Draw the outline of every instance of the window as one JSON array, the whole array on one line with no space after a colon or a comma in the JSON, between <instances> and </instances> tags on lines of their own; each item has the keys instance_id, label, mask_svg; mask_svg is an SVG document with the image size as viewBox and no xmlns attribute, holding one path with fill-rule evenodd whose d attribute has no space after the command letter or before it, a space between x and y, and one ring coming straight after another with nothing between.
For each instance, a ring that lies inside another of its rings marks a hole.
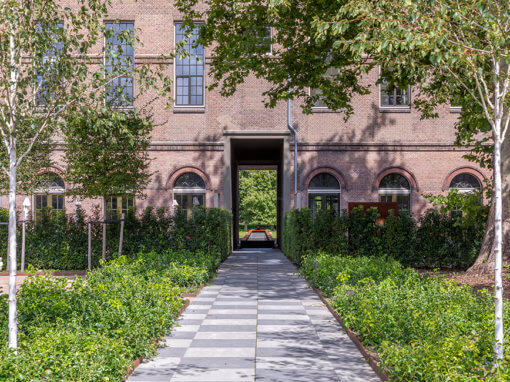
<instances>
[{"instance_id":1,"label":"window","mask_svg":"<svg viewBox=\"0 0 510 382\"><path fill-rule=\"evenodd\" d=\"M64 211L64 200L65 184L61 177L54 173L47 173L42 176L42 179L37 182L34 196L35 200L35 219L36 221L47 207L51 207L53 211Z\"/></svg>"},{"instance_id":2,"label":"window","mask_svg":"<svg viewBox=\"0 0 510 382\"><path fill-rule=\"evenodd\" d=\"M340 211L340 197L341 191L340 184L334 176L328 173L319 173L313 177L308 186L308 199L309 207L314 215L318 211L330 211L337 215Z\"/></svg>"},{"instance_id":3,"label":"window","mask_svg":"<svg viewBox=\"0 0 510 382\"><path fill-rule=\"evenodd\" d=\"M55 26L54 30L50 33L51 45L42 57L41 68L37 71L35 95L35 101L37 106L43 106L47 105L54 100L55 94L52 92L48 92L48 87L51 88L51 82L55 80L57 68L55 62L56 64L57 59L63 48L63 44L61 40L58 36L58 33L62 33L59 29L63 30L64 26L63 22L59 22ZM37 23L37 31L42 34L42 27L40 23Z\"/></svg>"},{"instance_id":4,"label":"window","mask_svg":"<svg viewBox=\"0 0 510 382\"><path fill-rule=\"evenodd\" d=\"M107 219L113 219L120 218L123 213L127 215L130 210L134 208L134 198L130 196L114 196L116 197L111 197L107 199L107 204L106 202L107 210Z\"/></svg>"},{"instance_id":5,"label":"window","mask_svg":"<svg viewBox=\"0 0 510 382\"><path fill-rule=\"evenodd\" d=\"M128 107L133 106L133 78L128 72L134 67L134 50L133 46L134 26L134 22L106 22L106 37L105 42L106 60L105 58L106 75L112 77L111 81L107 88L106 100L108 104L118 107Z\"/></svg>"},{"instance_id":6,"label":"window","mask_svg":"<svg viewBox=\"0 0 510 382\"><path fill-rule=\"evenodd\" d=\"M462 173L455 176L450 183L449 189L451 190L455 189L458 194L464 194L473 193L481 191L482 187L480 182L474 175L467 173ZM452 212L452 217L462 217L462 211L460 206L455 206L455 208ZM480 203L482 202L482 198L480 194Z\"/></svg>"},{"instance_id":7,"label":"window","mask_svg":"<svg viewBox=\"0 0 510 382\"><path fill-rule=\"evenodd\" d=\"M394 85L389 84L387 81L383 80L380 86L380 103L381 107L409 107L410 103L410 87L402 89Z\"/></svg>"},{"instance_id":8,"label":"window","mask_svg":"<svg viewBox=\"0 0 510 382\"><path fill-rule=\"evenodd\" d=\"M204 106L204 50L202 45L196 43L198 36L198 28L194 29L190 36L186 36L187 30L179 23L175 25L175 33L176 43L185 41L183 55L178 54L175 60L175 79L176 87L175 106Z\"/></svg>"},{"instance_id":9,"label":"window","mask_svg":"<svg viewBox=\"0 0 510 382\"><path fill-rule=\"evenodd\" d=\"M317 88L311 88L310 90L310 94L312 97L315 96L320 96L315 102L313 107L316 108L324 108L322 109L328 108L325 101L323 97L320 97L322 94L321 90ZM330 67L326 70L325 77L332 80L341 73L339 68L331 67ZM331 60L331 56L328 56L327 61L328 62L332 61Z\"/></svg>"},{"instance_id":10,"label":"window","mask_svg":"<svg viewBox=\"0 0 510 382\"><path fill-rule=\"evenodd\" d=\"M385 176L381 181L379 185L379 202L394 202L398 203L399 211L405 211L410 213L410 199L411 189L409 181L404 176L397 173L392 173Z\"/></svg>"},{"instance_id":11,"label":"window","mask_svg":"<svg viewBox=\"0 0 510 382\"><path fill-rule=\"evenodd\" d=\"M265 26L265 33L262 39L262 40L258 46L259 48L264 50L264 54L269 55L273 54L272 53L272 43L271 45L272 39L272 28L269 26Z\"/></svg>"},{"instance_id":12,"label":"window","mask_svg":"<svg viewBox=\"0 0 510 382\"><path fill-rule=\"evenodd\" d=\"M179 176L175 182L173 190L174 204L175 207L179 207L186 211L188 216L190 216L194 207L198 207L205 206L205 197L206 189L204 180L197 174L192 172L188 172Z\"/></svg>"}]
</instances>

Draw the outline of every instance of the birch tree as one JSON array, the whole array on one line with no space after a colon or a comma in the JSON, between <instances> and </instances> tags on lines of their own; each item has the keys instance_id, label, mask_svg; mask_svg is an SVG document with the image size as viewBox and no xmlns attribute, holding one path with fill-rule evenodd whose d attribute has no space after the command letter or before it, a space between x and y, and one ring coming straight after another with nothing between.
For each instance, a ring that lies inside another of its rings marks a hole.
<instances>
[{"instance_id":1,"label":"birch tree","mask_svg":"<svg viewBox=\"0 0 510 382\"><path fill-rule=\"evenodd\" d=\"M16 286L16 197L19 184L18 171L43 142L48 144L60 134L64 121L79 110L79 106L100 102L110 93L115 79L128 75L138 82L140 92L149 91L157 86L159 95L165 95L171 81L163 75L161 66L123 65L122 60L116 59L118 52L103 49L103 36L107 32L102 20L111 4L110 0L1 0L0 5L0 109L1 169L8 179L9 219L8 225L9 287L8 305L9 348L17 349ZM137 44L136 36L126 36L121 38L133 38ZM104 64L105 60L111 64L108 69ZM116 92L122 93L122 89L116 88Z\"/></svg>"},{"instance_id":2,"label":"birch tree","mask_svg":"<svg viewBox=\"0 0 510 382\"><path fill-rule=\"evenodd\" d=\"M368 70L374 65L380 65L383 69L383 76L388 82L401 86L413 84L414 106L421 110L425 117L437 117L436 106L453 103L464 108L464 115L479 111L483 126L488 126L491 134L493 179L494 185L492 200L493 205L494 243L495 344L494 348L496 360L503 359L503 314L502 263L503 235L502 164L502 147L509 135L510 111L509 83L510 77L510 2L506 0L496 2L483 0L464 0L460 1L442 0L384 0L380 1L362 0L353 0L338 8L335 21L316 19L317 36L325 35L334 36L354 28L357 32L352 39L339 38L337 47L351 54L355 54L359 63L368 57L372 64L363 66ZM479 140L486 137L474 135L484 129L475 126L468 135Z\"/></svg>"}]
</instances>

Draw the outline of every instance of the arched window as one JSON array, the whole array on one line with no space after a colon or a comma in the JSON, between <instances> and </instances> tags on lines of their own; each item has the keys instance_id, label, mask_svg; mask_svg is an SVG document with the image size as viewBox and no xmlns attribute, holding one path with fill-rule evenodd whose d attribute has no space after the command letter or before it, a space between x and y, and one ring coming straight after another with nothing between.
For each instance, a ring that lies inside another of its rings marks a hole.
<instances>
[{"instance_id":1,"label":"arched window","mask_svg":"<svg viewBox=\"0 0 510 382\"><path fill-rule=\"evenodd\" d=\"M317 211L331 211L337 214L340 212L340 203L341 187L339 181L331 174L324 172L314 176L310 182L308 188L308 204L313 213Z\"/></svg>"},{"instance_id":2,"label":"arched window","mask_svg":"<svg viewBox=\"0 0 510 382\"><path fill-rule=\"evenodd\" d=\"M399 211L405 211L410 212L410 201L411 187L409 181L403 175L396 173L387 174L380 182L379 187L379 202L394 202L398 203Z\"/></svg>"},{"instance_id":3,"label":"arched window","mask_svg":"<svg viewBox=\"0 0 510 382\"><path fill-rule=\"evenodd\" d=\"M478 179L474 175L467 173L462 173L455 176L452 180L449 187L451 189L456 189L460 193L467 193L476 191L481 189L481 185Z\"/></svg>"},{"instance_id":4,"label":"arched window","mask_svg":"<svg viewBox=\"0 0 510 382\"><path fill-rule=\"evenodd\" d=\"M188 172L179 176L175 181L173 190L174 206L178 206L187 211L189 216L194 206L195 207L205 206L205 200L206 188L204 180L197 174L193 172Z\"/></svg>"},{"instance_id":5,"label":"arched window","mask_svg":"<svg viewBox=\"0 0 510 382\"><path fill-rule=\"evenodd\" d=\"M55 211L60 211L64 210L64 200L65 184L61 177L54 173L46 173L41 176L41 179L37 182L34 195L35 201L35 219L41 213L43 209L50 207Z\"/></svg>"},{"instance_id":6,"label":"arched window","mask_svg":"<svg viewBox=\"0 0 510 382\"><path fill-rule=\"evenodd\" d=\"M478 179L473 175L469 173L460 173L454 177L450 183L449 189L451 190L453 189L457 190L458 194L465 194L472 193L476 191L480 191L482 187ZM455 206L454 210L451 212L452 217L462 217L462 211L460 206ZM480 203L482 203L482 198L480 198Z\"/></svg>"}]
</instances>

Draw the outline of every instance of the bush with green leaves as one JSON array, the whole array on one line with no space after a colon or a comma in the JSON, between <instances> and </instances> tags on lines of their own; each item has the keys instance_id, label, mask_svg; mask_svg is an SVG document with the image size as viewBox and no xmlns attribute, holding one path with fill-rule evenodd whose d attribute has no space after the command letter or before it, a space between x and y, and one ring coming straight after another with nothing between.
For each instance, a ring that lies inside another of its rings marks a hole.
<instances>
[{"instance_id":1,"label":"bush with green leaves","mask_svg":"<svg viewBox=\"0 0 510 382\"><path fill-rule=\"evenodd\" d=\"M174 324L179 310L184 305L180 294L191 287L195 288L209 280L221 261L220 252L202 253L169 250L165 252L140 253L136 258L120 257L88 273L85 282L80 277L71 282L64 278L36 276L28 278L18 293L19 345L17 356L7 349L7 303L3 295L0 299L0 380L18 381L53 380L78 381L122 381L133 361L140 356L150 356L156 353L155 340L168 333Z\"/></svg>"},{"instance_id":2,"label":"bush with green leaves","mask_svg":"<svg viewBox=\"0 0 510 382\"><path fill-rule=\"evenodd\" d=\"M373 208L365 211L361 208L354 208L348 217L345 211L338 216L328 212L318 212L314 215L308 208L286 212L284 224L283 251L294 263L301 264L302 258L309 252L323 251L332 254L340 254L354 256L388 256L399 261L405 265L427 268L449 268L466 269L473 263L477 256L483 237L484 228L479 217L476 221L433 209L428 210L417 222L407 213L399 213L397 217L390 210L390 214L385 220L384 225L377 224L378 212Z\"/></svg>"},{"instance_id":3,"label":"bush with green leaves","mask_svg":"<svg viewBox=\"0 0 510 382\"><path fill-rule=\"evenodd\" d=\"M134 259L141 252L163 252L173 249L190 250L194 252L217 253L224 259L231 253L231 216L229 212L215 208L208 209L200 208L195 210L192 217L188 219L184 211L179 211L173 218L167 208L159 208L147 207L139 217L132 208L125 217L123 248L122 254ZM28 222L26 233L26 251L25 260L26 268L30 265L37 269L82 270L87 269L88 236L87 223L89 218L95 221L102 220L99 211L95 210L90 217L86 217L80 208L77 214L69 215L47 208L38 217L37 223ZM107 228L107 259L117 258L118 254L120 223L108 223ZM93 224L92 229L92 267L98 266L101 258L102 242L102 225ZM7 249L7 228L0 225L0 239L4 237L0 244L0 253L5 265ZM0 219L6 218L6 210L0 210ZM18 264L21 260L21 244L18 246ZM21 243L21 225L19 225L18 239Z\"/></svg>"},{"instance_id":4,"label":"bush with green leaves","mask_svg":"<svg viewBox=\"0 0 510 382\"><path fill-rule=\"evenodd\" d=\"M494 335L494 306L492 296L485 290L475 294L469 286L460 286L439 275L421 275L409 268L405 269L395 260L382 257L349 257L333 256L318 252L305 255L301 271L310 282L329 296L332 305L342 318L346 326L356 333L364 345L376 353L380 364L393 381L508 381L510 374L510 347L507 342L505 350L506 357L498 374L492 371ZM510 336L510 304L506 303L504 312L505 336Z\"/></svg>"}]
</instances>

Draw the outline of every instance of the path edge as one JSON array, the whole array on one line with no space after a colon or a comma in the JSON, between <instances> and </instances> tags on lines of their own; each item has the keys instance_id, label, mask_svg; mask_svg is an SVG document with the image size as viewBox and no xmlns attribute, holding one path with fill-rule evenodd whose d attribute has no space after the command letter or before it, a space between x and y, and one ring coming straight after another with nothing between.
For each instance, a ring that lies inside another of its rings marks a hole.
<instances>
[{"instance_id":1,"label":"path edge","mask_svg":"<svg viewBox=\"0 0 510 382\"><path fill-rule=\"evenodd\" d=\"M335 309L330 305L328 300L324 296L322 292L318 289L314 287L309 284L310 288L317 294L320 299L326 306L330 312L335 318L342 327L349 337L354 343L360 352L372 368L376 374L380 377L382 381L389 381L389 377L382 369L379 365L376 359L366 348L362 343L354 332L347 327L342 319Z\"/></svg>"},{"instance_id":2,"label":"path edge","mask_svg":"<svg viewBox=\"0 0 510 382\"><path fill-rule=\"evenodd\" d=\"M198 295L207 284L202 284L197 290L191 293L184 293L180 296L185 301L184 305L180 308L176 317L175 318L176 321L182 316L183 312L187 309L191 302L193 298L197 297ZM139 356L136 360L132 362L131 366L127 369L125 377L124 376L123 381L127 381L128 378L133 374L136 369L143 361L147 357L143 356ZM157 338L153 340L153 344L157 345L161 342L161 338Z\"/></svg>"}]
</instances>

